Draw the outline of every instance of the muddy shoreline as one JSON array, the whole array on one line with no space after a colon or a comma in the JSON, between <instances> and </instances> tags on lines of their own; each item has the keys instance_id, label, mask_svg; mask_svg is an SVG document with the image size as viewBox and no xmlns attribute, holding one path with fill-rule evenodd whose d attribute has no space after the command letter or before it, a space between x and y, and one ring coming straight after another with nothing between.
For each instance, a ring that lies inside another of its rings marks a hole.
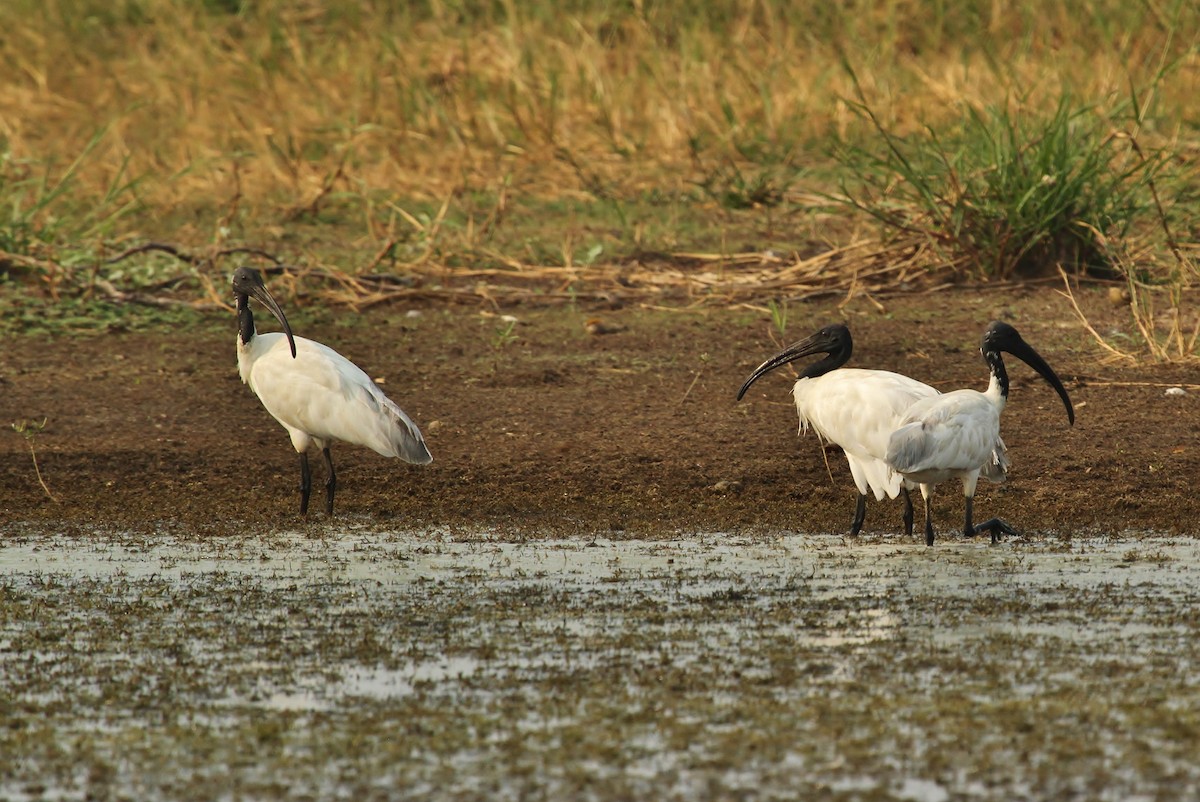
<instances>
[{"instance_id":1,"label":"muddy shoreline","mask_svg":"<svg viewBox=\"0 0 1200 802\"><path fill-rule=\"evenodd\" d=\"M296 315L301 333L333 344L374 376L423 428L436 462L416 469L355 448L337 447L338 515L298 517L298 463L285 434L237 377L232 318L186 331L11 341L0 358L1 419L47 421L32 441L52 501L37 480L25 437L0 436L0 797L168 800L206 792L225 798L415 800L824 798L893 800L1194 798L1197 789L1200 540L1196 541L1197 398L1189 367L1109 365L1053 294L942 294L872 305L791 309L791 339L847 314L858 344L853 364L895 369L944 388L984 385L976 341L990 318L1010 319L1060 373L1074 401L1078 423L1068 428L1058 397L1029 371L1016 367L1003 431L1014 464L1007 485L980 487L977 516L1001 515L1025 532L996 546L952 534L963 510L958 487L943 488L935 509L945 526L934 549L900 534L900 503L870 503L864 535L845 538L855 499L843 455L797 434L787 375L764 377L741 404L733 399L748 372L775 349L768 317L754 310L604 311L616 333L594 335L585 324L601 310L516 309L515 339L494 316L458 309L383 310L367 315ZM1121 317L1090 294L1096 324L1120 334Z\"/></svg>"},{"instance_id":2,"label":"muddy shoreline","mask_svg":"<svg viewBox=\"0 0 1200 802\"><path fill-rule=\"evenodd\" d=\"M681 311L511 308L519 322L505 338L503 320L476 310L437 307L310 314L299 332L334 346L366 369L423 429L436 461L419 469L352 447L336 446L338 520L386 528L445 526L492 529L514 539L544 533L663 537L689 531L845 533L855 499L845 460L835 447L823 451L813 436L798 437L785 370L759 381L741 404L733 396L753 367L777 349L769 316L749 309ZM13 338L0 356L0 417L8 433L0 437L0 524L53 523L67 533L100 524L132 531L176 530L204 537L298 525L298 465L286 435L236 376L233 317L214 316L196 329L89 337ZM1199 391L1168 397L1164 388L1196 380L1192 366L1108 364L1061 297L1047 291L1013 290L987 293L948 292L888 300L884 315L868 302L792 306L786 339L799 339L825 323L846 318L857 338L852 365L901 371L943 389L985 386L986 372L976 350L982 327L994 317L1013 321L1064 378L1079 415L1069 428L1057 397L1025 366L1012 367L1013 393L1002 426L1014 464L1007 485L980 487L976 517L1000 515L1031 536L1126 530L1192 534L1200 511L1193 484L1200 469L1200 435L1195 424ZM1099 289L1081 296L1095 326L1118 335L1130 328L1123 310L1113 310ZM939 533L953 538L962 514L961 492L947 484L935 498ZM899 503L870 503L866 531L895 534L901 528ZM52 501L37 482L26 439L7 428L11 422L46 418L46 428L32 440ZM599 315L618 332L596 335L586 325Z\"/></svg>"}]
</instances>

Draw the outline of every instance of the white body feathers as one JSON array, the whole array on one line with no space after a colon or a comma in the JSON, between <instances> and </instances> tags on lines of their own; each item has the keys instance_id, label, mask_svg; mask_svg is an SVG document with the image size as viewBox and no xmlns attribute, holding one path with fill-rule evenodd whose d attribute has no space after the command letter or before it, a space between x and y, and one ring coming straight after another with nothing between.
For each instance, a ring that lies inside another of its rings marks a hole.
<instances>
[{"instance_id":1,"label":"white body feathers","mask_svg":"<svg viewBox=\"0 0 1200 802\"><path fill-rule=\"evenodd\" d=\"M427 464L433 459L417 426L361 369L329 347L303 337L295 337L296 357L292 357L286 336L280 333L256 334L247 345L238 336L237 351L239 374L255 393L271 415L285 427L297 452L304 453L312 444L321 450L335 441L365 446L386 457L398 457L410 463Z\"/></svg>"},{"instance_id":2,"label":"white body feathers","mask_svg":"<svg viewBox=\"0 0 1200 802\"><path fill-rule=\"evenodd\" d=\"M973 496L980 475L992 483L1004 482L1009 465L1006 448L1000 436L1000 415L1006 403L994 376L986 393L973 390L958 390L918 401L910 407L889 439L885 459L894 471L910 480L931 485L953 478L962 479L965 496Z\"/></svg>"},{"instance_id":3,"label":"white body feathers","mask_svg":"<svg viewBox=\"0 0 1200 802\"><path fill-rule=\"evenodd\" d=\"M812 378L801 378L794 384L793 393L802 432L810 427L823 439L843 448L859 493L865 495L872 492L876 499L894 498L900 493L902 478L886 464L889 438L911 406L919 401L939 397L938 390L903 375L886 371L843 368ZM910 488L923 480L915 479L907 483Z\"/></svg>"}]
</instances>

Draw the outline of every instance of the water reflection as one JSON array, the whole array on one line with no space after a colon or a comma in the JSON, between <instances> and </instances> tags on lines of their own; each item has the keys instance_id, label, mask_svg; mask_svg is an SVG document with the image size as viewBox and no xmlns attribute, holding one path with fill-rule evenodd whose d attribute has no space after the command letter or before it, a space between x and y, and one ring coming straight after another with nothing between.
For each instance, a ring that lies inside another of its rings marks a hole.
<instances>
[{"instance_id":1,"label":"water reflection","mask_svg":"<svg viewBox=\"0 0 1200 802\"><path fill-rule=\"evenodd\" d=\"M39 796L82 796L91 776L112 777L113 795L155 799L196 780L245 788L279 775L301 796L364 779L363 792L389 781L471 798L572 797L584 785L615 796L668 798L795 792L944 800L986 789L1038 789L1037 763L1020 758L1057 743L1072 744L1053 764L1104 778L1114 790L1153 787L1160 776L1200 783L1187 741L1200 695L1189 668L1200 661L1200 548L1190 539L1139 535L1004 543L946 540L933 549L897 538L851 540L789 533L761 539L713 532L671 540L500 540L488 532L383 532L353 529L317 537L293 531L214 542L102 532L83 540L38 533L0 544L0 693L24 723L0 730L0 752L23 756L5 765L0 797L27 797L26 784L41 781ZM997 756L987 780L943 769L960 744L965 754ZM80 781L58 743L96 762ZM193 748L206 759L190 764L175 758Z\"/></svg>"}]
</instances>

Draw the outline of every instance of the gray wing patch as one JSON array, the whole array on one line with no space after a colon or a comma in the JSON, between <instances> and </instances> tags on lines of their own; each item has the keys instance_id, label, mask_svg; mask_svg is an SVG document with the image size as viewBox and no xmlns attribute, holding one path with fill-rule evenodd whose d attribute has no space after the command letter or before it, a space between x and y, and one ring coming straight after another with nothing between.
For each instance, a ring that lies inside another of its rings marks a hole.
<instances>
[{"instance_id":1,"label":"gray wing patch","mask_svg":"<svg viewBox=\"0 0 1200 802\"><path fill-rule=\"evenodd\" d=\"M989 482L998 484L1004 482L1010 465L1010 461L1007 455L1007 449L1002 439L998 436L989 460L981 470L980 476Z\"/></svg>"},{"instance_id":2,"label":"gray wing patch","mask_svg":"<svg viewBox=\"0 0 1200 802\"><path fill-rule=\"evenodd\" d=\"M902 473L915 472L928 455L928 439L925 434L923 422L917 421L900 427L890 435L885 461L896 471Z\"/></svg>"},{"instance_id":3,"label":"gray wing patch","mask_svg":"<svg viewBox=\"0 0 1200 802\"><path fill-rule=\"evenodd\" d=\"M372 383L368 385L359 385L357 389L361 400L370 411L367 417L379 437L390 445L393 455L413 464L427 464L432 461L432 457L417 426L398 405L386 396L379 387ZM371 446L381 453L386 453L375 446ZM383 445L376 440L377 445Z\"/></svg>"}]
</instances>

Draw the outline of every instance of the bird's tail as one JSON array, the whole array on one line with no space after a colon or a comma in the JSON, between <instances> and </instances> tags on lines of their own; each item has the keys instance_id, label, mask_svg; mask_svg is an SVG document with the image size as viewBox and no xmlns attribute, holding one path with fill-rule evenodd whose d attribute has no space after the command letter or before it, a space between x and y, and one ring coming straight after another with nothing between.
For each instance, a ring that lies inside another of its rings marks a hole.
<instances>
[{"instance_id":1,"label":"bird's tail","mask_svg":"<svg viewBox=\"0 0 1200 802\"><path fill-rule=\"evenodd\" d=\"M433 458L417 426L402 411L396 408L398 415L395 421L394 431L392 441L397 456L409 463L422 465L431 463Z\"/></svg>"},{"instance_id":2,"label":"bird's tail","mask_svg":"<svg viewBox=\"0 0 1200 802\"><path fill-rule=\"evenodd\" d=\"M432 462L433 458L418 427L401 408L373 386L371 395L379 410L387 414L374 416L377 435L370 438L371 447L382 455L400 458L410 463L422 465Z\"/></svg>"}]
</instances>

